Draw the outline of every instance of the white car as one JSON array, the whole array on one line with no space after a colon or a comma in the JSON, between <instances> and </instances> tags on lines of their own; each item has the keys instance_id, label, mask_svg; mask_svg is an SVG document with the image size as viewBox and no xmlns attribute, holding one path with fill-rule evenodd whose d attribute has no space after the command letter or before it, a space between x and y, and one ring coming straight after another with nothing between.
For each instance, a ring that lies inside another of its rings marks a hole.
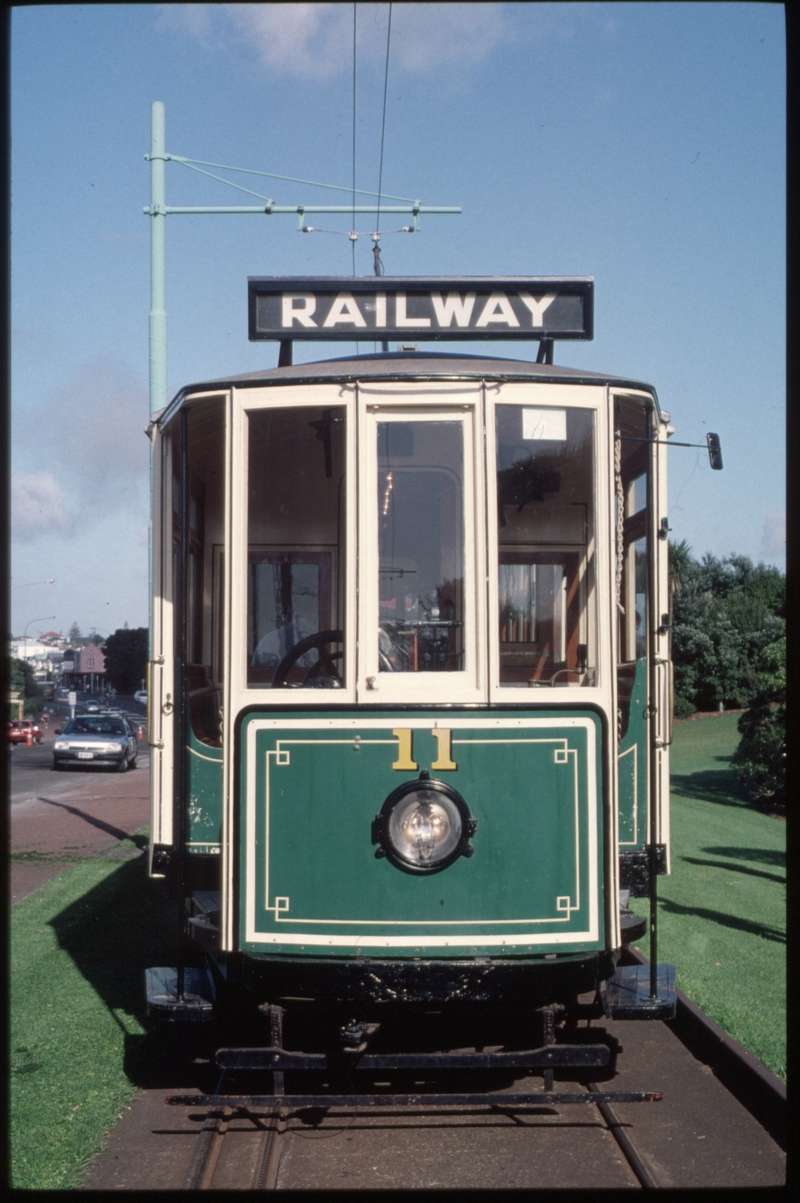
<instances>
[{"instance_id":1,"label":"white car","mask_svg":"<svg viewBox=\"0 0 800 1203\"><path fill-rule=\"evenodd\" d=\"M147 705L148 696L147 691L139 690L134 695L134 700L138 703L143 705Z\"/></svg>"}]
</instances>

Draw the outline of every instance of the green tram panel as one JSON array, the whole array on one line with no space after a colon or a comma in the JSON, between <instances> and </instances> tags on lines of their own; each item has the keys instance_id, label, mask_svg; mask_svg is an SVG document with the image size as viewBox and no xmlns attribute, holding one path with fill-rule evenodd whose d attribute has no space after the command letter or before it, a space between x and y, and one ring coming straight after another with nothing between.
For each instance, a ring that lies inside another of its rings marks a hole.
<instances>
[{"instance_id":1,"label":"green tram panel","mask_svg":"<svg viewBox=\"0 0 800 1203\"><path fill-rule=\"evenodd\" d=\"M428 957L529 955L597 949L605 946L602 895L603 866L602 725L593 711L412 711L393 713L248 713L241 724L239 947L245 951L300 956ZM374 841L374 821L390 793L425 773L458 791L478 825L470 841L475 854L460 857L440 871L408 873L381 854Z\"/></svg>"}]
</instances>

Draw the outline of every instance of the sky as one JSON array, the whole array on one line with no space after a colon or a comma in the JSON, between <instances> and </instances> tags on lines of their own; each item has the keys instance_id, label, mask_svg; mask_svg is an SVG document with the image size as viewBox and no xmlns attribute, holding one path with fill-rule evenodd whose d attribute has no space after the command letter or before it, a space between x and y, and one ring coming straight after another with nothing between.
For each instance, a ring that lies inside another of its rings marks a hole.
<instances>
[{"instance_id":1,"label":"sky","mask_svg":"<svg viewBox=\"0 0 800 1203\"><path fill-rule=\"evenodd\" d=\"M342 187L344 191L206 168L279 204L352 203L352 186L436 205L461 205L462 215L421 217L418 234L391 233L409 219L382 215L382 259L386 275L586 275L595 277L595 340L555 344L555 363L651 382L681 441L704 444L707 431L720 433L725 468L712 474L705 450L670 450L669 537L687 541L694 556L738 554L785 567L785 42L783 6L759 3L393 4L387 75L388 4L357 4L350 4L290 4L28 6L13 9L11 31L12 215L12 531L11 634L112 630L148 624L149 444L144 432L148 422L149 164L151 101L164 101L168 154ZM166 225L169 396L190 382L277 366L277 344L247 341L247 276L372 275L372 215L356 217L357 242L349 241L350 215L310 219L325 231L303 235L294 216L171 216ZM174 205L258 204L256 198L174 162L166 164L166 201ZM535 359L537 343L490 343L453 349ZM346 355L350 344L295 344L295 362Z\"/></svg>"}]
</instances>

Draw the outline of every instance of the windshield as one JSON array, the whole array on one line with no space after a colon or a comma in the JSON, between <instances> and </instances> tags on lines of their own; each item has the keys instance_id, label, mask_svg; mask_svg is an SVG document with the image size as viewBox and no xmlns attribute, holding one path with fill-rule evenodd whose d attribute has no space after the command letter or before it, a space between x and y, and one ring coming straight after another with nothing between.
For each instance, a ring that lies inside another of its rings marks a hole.
<instances>
[{"instance_id":1,"label":"windshield","mask_svg":"<svg viewBox=\"0 0 800 1203\"><path fill-rule=\"evenodd\" d=\"M125 724L122 719L103 716L81 716L70 721L64 729L64 734L110 735L121 736L126 734Z\"/></svg>"}]
</instances>

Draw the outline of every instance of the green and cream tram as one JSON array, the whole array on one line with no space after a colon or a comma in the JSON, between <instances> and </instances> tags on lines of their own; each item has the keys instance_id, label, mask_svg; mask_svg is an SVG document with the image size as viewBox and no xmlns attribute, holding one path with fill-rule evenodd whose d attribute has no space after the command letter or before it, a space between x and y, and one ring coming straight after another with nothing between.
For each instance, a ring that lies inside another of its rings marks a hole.
<instances>
[{"instance_id":1,"label":"green and cream tram","mask_svg":"<svg viewBox=\"0 0 800 1203\"><path fill-rule=\"evenodd\" d=\"M611 1014L671 1015L675 991L669 972L625 979L617 963L622 945L645 927L620 901L654 891L656 873L669 871L668 759L671 730L666 462L668 419L649 384L552 364L553 340L591 336L592 281L397 281L251 281L251 337L281 337L281 367L185 387L150 426L154 459L152 654L148 695L152 785L151 868L180 900L187 965L149 971L150 1012L176 1018L206 1016L216 986L235 984L259 1004L306 997L359 1004L510 999L535 1007L572 1007L578 995L594 990ZM291 365L291 340L308 337L381 339L534 338L540 343L537 362L411 349Z\"/></svg>"}]
</instances>

